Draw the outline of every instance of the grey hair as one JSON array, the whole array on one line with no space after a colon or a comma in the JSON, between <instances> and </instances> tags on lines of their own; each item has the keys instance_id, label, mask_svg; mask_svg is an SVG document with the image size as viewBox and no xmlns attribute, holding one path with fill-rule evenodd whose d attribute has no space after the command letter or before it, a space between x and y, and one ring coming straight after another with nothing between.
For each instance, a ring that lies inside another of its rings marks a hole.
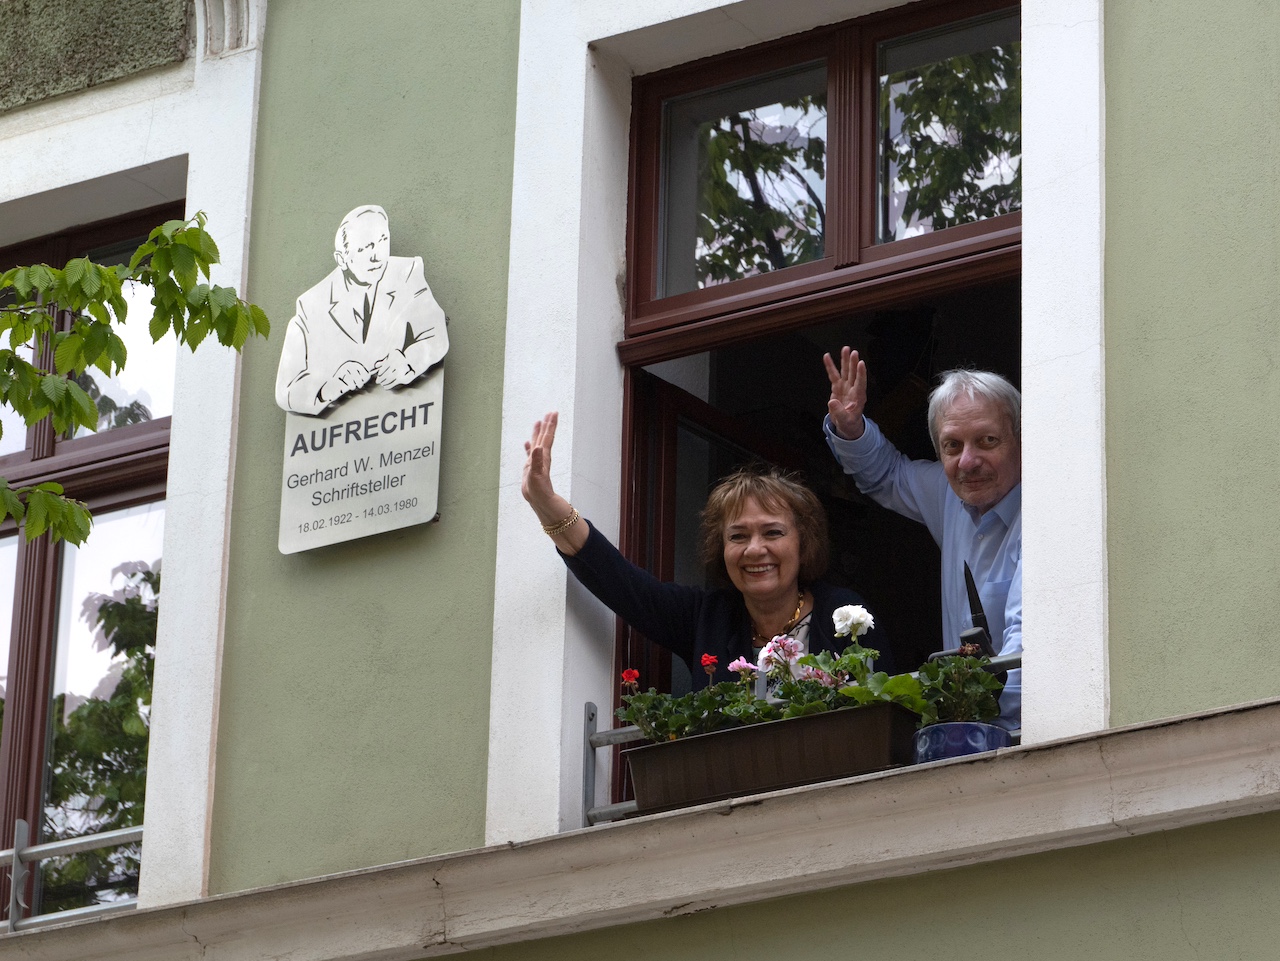
<instances>
[{"instance_id":1,"label":"grey hair","mask_svg":"<svg viewBox=\"0 0 1280 961\"><path fill-rule=\"evenodd\" d=\"M347 232L350 225L357 217L369 213L374 213L380 216L384 222L389 224L389 220L385 210L379 205L363 205L352 210L345 215L341 222L335 235L335 251L342 253L348 253L347 244Z\"/></svg>"},{"instance_id":2,"label":"grey hair","mask_svg":"<svg viewBox=\"0 0 1280 961\"><path fill-rule=\"evenodd\" d=\"M939 446L940 422L944 413L963 397L971 400L980 399L1000 405L1009 417L1014 435L1020 438L1021 418L1021 394L1005 377L995 373L963 369L953 369L942 374L939 385L931 392L928 407L928 421L930 437L936 453L940 455Z\"/></svg>"}]
</instances>

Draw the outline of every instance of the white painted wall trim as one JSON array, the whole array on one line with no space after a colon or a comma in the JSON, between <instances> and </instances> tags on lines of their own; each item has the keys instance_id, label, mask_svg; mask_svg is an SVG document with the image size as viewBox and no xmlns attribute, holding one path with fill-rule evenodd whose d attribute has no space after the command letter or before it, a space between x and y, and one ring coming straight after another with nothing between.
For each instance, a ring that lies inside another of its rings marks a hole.
<instances>
[{"instance_id":1,"label":"white painted wall trim","mask_svg":"<svg viewBox=\"0 0 1280 961\"><path fill-rule=\"evenodd\" d=\"M406 961L596 929L1111 840L1280 809L1280 699L1203 715L1146 724L1072 739L696 808L532 841L405 863L9 936L0 945L30 961L74 961L87 957L136 961L264 961L287 956L292 961ZM962 796L965 818L938 818Z\"/></svg>"},{"instance_id":2,"label":"white painted wall trim","mask_svg":"<svg viewBox=\"0 0 1280 961\"><path fill-rule=\"evenodd\" d=\"M145 846L140 898L144 904L161 904L205 895L224 606L239 357L210 343L197 356L179 352L171 443L163 563L164 572L150 743ZM197 42L185 63L11 112L0 119L0 204L45 193L52 204L71 185L186 156L188 213L204 209L224 260L212 279L244 291L262 26L266 0L225 3L250 41L233 52L220 40L218 57L206 56L207 43ZM197 5L198 37L208 34L207 5ZM157 197L138 206L148 206L167 198Z\"/></svg>"},{"instance_id":3,"label":"white painted wall trim","mask_svg":"<svg viewBox=\"0 0 1280 961\"><path fill-rule=\"evenodd\" d=\"M1023 736L1026 744L1105 728L1109 722L1108 628L1103 281L1105 136L1102 16L1103 0L1023 0L1023 446L1024 625Z\"/></svg>"},{"instance_id":4,"label":"white painted wall trim","mask_svg":"<svg viewBox=\"0 0 1280 961\"><path fill-rule=\"evenodd\" d=\"M898 5L894 0L755 0L727 5L691 0L636 5L622 0L525 0L522 7L508 301L486 838L491 843L537 837L580 825L582 701L610 705L614 681L609 662L613 620L570 581L518 495L523 443L534 419L550 408L562 412L554 466L557 486L610 537L617 536L621 376L613 345L621 336L629 92L631 76ZM1024 0L1024 374L1024 515L1027 639L1023 719L1028 743L1105 728L1107 721L1105 497L1102 373L1102 62L1100 0ZM547 698L534 704L529 689ZM600 769L598 791L609 782Z\"/></svg>"}]
</instances>

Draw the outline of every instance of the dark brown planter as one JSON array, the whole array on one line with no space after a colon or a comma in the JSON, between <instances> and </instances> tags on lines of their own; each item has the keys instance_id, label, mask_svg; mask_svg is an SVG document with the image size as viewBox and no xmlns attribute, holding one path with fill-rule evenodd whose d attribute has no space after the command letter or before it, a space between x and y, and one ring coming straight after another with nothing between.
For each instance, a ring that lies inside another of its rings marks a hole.
<instances>
[{"instance_id":1,"label":"dark brown planter","mask_svg":"<svg viewBox=\"0 0 1280 961\"><path fill-rule=\"evenodd\" d=\"M863 774L912 763L918 717L898 704L880 704L746 726L635 748L624 753L629 762L639 811L648 813Z\"/></svg>"}]
</instances>

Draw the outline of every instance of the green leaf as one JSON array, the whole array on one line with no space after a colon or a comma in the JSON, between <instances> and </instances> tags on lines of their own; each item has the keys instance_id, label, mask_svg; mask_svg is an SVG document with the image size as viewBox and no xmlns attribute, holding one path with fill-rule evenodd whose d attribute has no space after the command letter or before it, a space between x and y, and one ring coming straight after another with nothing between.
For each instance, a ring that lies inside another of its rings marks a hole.
<instances>
[{"instance_id":1,"label":"green leaf","mask_svg":"<svg viewBox=\"0 0 1280 961\"><path fill-rule=\"evenodd\" d=\"M149 327L149 332L153 342L157 342L167 333L170 328L170 322L168 314L161 311L157 311L150 322Z\"/></svg>"},{"instance_id":2,"label":"green leaf","mask_svg":"<svg viewBox=\"0 0 1280 961\"><path fill-rule=\"evenodd\" d=\"M61 403L67 392L67 380L65 376L53 375L46 375L41 382L41 391L55 404Z\"/></svg>"},{"instance_id":3,"label":"green leaf","mask_svg":"<svg viewBox=\"0 0 1280 961\"><path fill-rule=\"evenodd\" d=\"M82 354L86 364L93 364L104 354L110 334L110 326L98 323L83 324L83 339Z\"/></svg>"},{"instance_id":4,"label":"green leaf","mask_svg":"<svg viewBox=\"0 0 1280 961\"><path fill-rule=\"evenodd\" d=\"M140 246L134 253L131 258L127 270L131 276L141 263L155 251L157 245L153 242L149 241Z\"/></svg>"},{"instance_id":5,"label":"green leaf","mask_svg":"<svg viewBox=\"0 0 1280 961\"><path fill-rule=\"evenodd\" d=\"M175 278L183 288L191 288L197 281L197 271L195 255L188 246L177 244L170 248L170 254Z\"/></svg>"},{"instance_id":6,"label":"green leaf","mask_svg":"<svg viewBox=\"0 0 1280 961\"><path fill-rule=\"evenodd\" d=\"M57 272L46 265L39 264L29 268L28 274L31 284L37 291L44 293L56 286L58 279Z\"/></svg>"},{"instance_id":7,"label":"green leaf","mask_svg":"<svg viewBox=\"0 0 1280 961\"><path fill-rule=\"evenodd\" d=\"M127 349L123 340L116 334L112 332L109 337L107 347L107 357L112 364L119 370L125 366L127 359Z\"/></svg>"},{"instance_id":8,"label":"green leaf","mask_svg":"<svg viewBox=\"0 0 1280 961\"><path fill-rule=\"evenodd\" d=\"M73 332L63 335L55 349L55 370L60 374L66 374L72 371L83 367L82 352L83 343L80 335Z\"/></svg>"},{"instance_id":9,"label":"green leaf","mask_svg":"<svg viewBox=\"0 0 1280 961\"><path fill-rule=\"evenodd\" d=\"M213 314L215 318L224 311L234 308L238 303L238 298L235 290L219 286L212 286L209 291L208 301L213 309Z\"/></svg>"},{"instance_id":10,"label":"green leaf","mask_svg":"<svg viewBox=\"0 0 1280 961\"><path fill-rule=\"evenodd\" d=\"M80 502L74 501L69 501L67 515L67 532L63 535L67 541L78 545L84 543L90 533L92 524L92 518L87 506Z\"/></svg>"},{"instance_id":11,"label":"green leaf","mask_svg":"<svg viewBox=\"0 0 1280 961\"><path fill-rule=\"evenodd\" d=\"M254 304L249 304L249 308L252 324L255 332L264 337L269 336L270 328L270 324L266 314L261 308Z\"/></svg>"},{"instance_id":12,"label":"green leaf","mask_svg":"<svg viewBox=\"0 0 1280 961\"><path fill-rule=\"evenodd\" d=\"M98 422L98 410L92 398L73 380L67 380L67 391L72 398L76 414L76 423L91 430L96 430Z\"/></svg>"},{"instance_id":13,"label":"green leaf","mask_svg":"<svg viewBox=\"0 0 1280 961\"><path fill-rule=\"evenodd\" d=\"M25 514L25 506L16 493L11 489L6 481L0 478L0 521L11 515L17 521L21 521Z\"/></svg>"},{"instance_id":14,"label":"green leaf","mask_svg":"<svg viewBox=\"0 0 1280 961\"><path fill-rule=\"evenodd\" d=\"M13 274L12 281L14 288L24 300L28 299L33 288L30 276L30 272L28 268L23 267L15 270Z\"/></svg>"},{"instance_id":15,"label":"green leaf","mask_svg":"<svg viewBox=\"0 0 1280 961\"><path fill-rule=\"evenodd\" d=\"M236 311L235 318L235 325L231 341L231 346L240 349L246 341L250 332L250 320L248 311L242 309Z\"/></svg>"},{"instance_id":16,"label":"green leaf","mask_svg":"<svg viewBox=\"0 0 1280 961\"><path fill-rule=\"evenodd\" d=\"M97 321L102 324L111 324L112 322L110 315L105 305L102 302L96 301L87 305L87 309L90 315Z\"/></svg>"},{"instance_id":17,"label":"green leaf","mask_svg":"<svg viewBox=\"0 0 1280 961\"><path fill-rule=\"evenodd\" d=\"M166 222L158 229L161 235L167 240L172 241L175 233L186 226L186 221L182 220L171 220ZM153 238L155 232L153 230Z\"/></svg>"},{"instance_id":18,"label":"green leaf","mask_svg":"<svg viewBox=\"0 0 1280 961\"><path fill-rule=\"evenodd\" d=\"M127 733L139 737L145 736L148 732L148 728L139 715L135 712L125 717L122 722L122 729Z\"/></svg>"},{"instance_id":19,"label":"green leaf","mask_svg":"<svg viewBox=\"0 0 1280 961\"><path fill-rule=\"evenodd\" d=\"M24 527L26 540L30 541L43 534L48 527L48 512L49 502L47 498L33 493L28 496L26 517Z\"/></svg>"},{"instance_id":20,"label":"green leaf","mask_svg":"<svg viewBox=\"0 0 1280 961\"><path fill-rule=\"evenodd\" d=\"M108 273L106 269L92 263L85 257L86 271L85 276L80 282L81 289L87 298L95 298L104 287L104 275Z\"/></svg>"},{"instance_id":21,"label":"green leaf","mask_svg":"<svg viewBox=\"0 0 1280 961\"><path fill-rule=\"evenodd\" d=\"M69 284L80 285L88 271L93 267L87 258L77 258L69 261L66 265L64 271L65 278Z\"/></svg>"}]
</instances>

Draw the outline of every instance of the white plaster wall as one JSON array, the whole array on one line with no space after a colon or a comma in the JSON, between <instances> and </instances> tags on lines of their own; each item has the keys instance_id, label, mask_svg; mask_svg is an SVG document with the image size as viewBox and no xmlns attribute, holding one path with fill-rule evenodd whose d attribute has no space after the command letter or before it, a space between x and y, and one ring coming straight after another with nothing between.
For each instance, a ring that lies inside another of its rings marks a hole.
<instances>
[{"instance_id":1,"label":"white plaster wall","mask_svg":"<svg viewBox=\"0 0 1280 961\"><path fill-rule=\"evenodd\" d=\"M1023 53L1023 448L1024 600L1023 743L1100 730L1109 724L1103 277L1104 209L1104 102L1102 0L1024 0L1022 5Z\"/></svg>"},{"instance_id":2,"label":"white plaster wall","mask_svg":"<svg viewBox=\"0 0 1280 961\"><path fill-rule=\"evenodd\" d=\"M164 585L157 648L140 902L151 906L205 895L210 815L233 456L238 356L211 343L197 355L178 353L163 555ZM202 41L184 64L15 111L0 118L0 204L48 192L51 210L65 187L176 157L187 157L187 211L205 210L223 258L212 279L244 290L259 64L258 38L266 0L217 3L220 16L229 5L249 24L242 46L209 56ZM206 39L208 21L205 4L197 4L199 38Z\"/></svg>"},{"instance_id":3,"label":"white plaster wall","mask_svg":"<svg viewBox=\"0 0 1280 961\"><path fill-rule=\"evenodd\" d=\"M582 700L610 704L612 620L585 594L568 586L565 572L519 497L522 443L534 418L555 407L562 415L553 468L557 486L611 538L618 530L621 375L612 345L621 333L622 304L612 286L623 262L629 77L896 5L892 0L758 0L726 5L700 0L665 0L643 4L614 0L526 0L522 7L504 395L503 473L498 536L487 834L490 843L535 837L579 825ZM1023 672L1026 742L1103 729L1107 722L1105 521L1102 401L1102 83L1101 0L1024 0L1024 387L1027 397L1024 434L1027 661ZM517 686L547 692L546 701L518 698L527 711L510 712ZM503 664L528 662L529 650L540 654L519 683Z\"/></svg>"}]
</instances>

